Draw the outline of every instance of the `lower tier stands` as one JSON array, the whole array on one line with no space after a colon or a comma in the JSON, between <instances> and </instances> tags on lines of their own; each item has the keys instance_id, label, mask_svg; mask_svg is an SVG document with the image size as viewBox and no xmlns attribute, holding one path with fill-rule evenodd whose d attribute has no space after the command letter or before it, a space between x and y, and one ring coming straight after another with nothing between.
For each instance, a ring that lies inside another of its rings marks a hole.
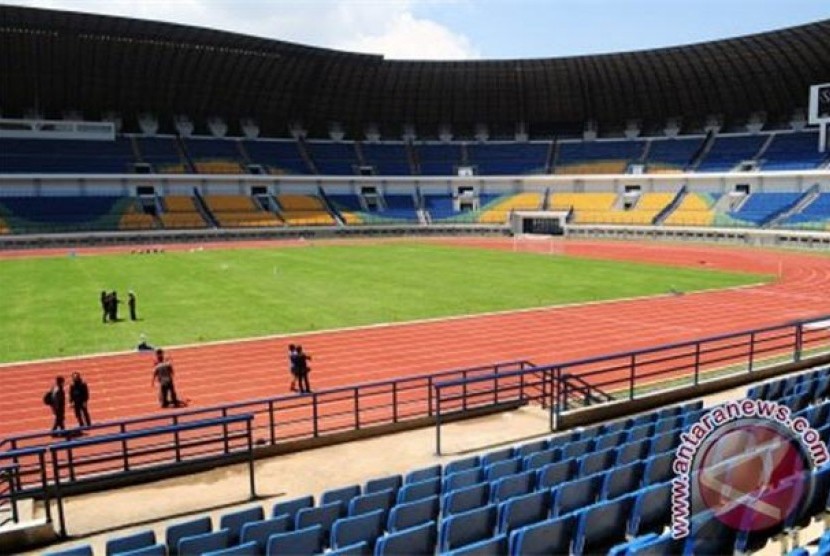
<instances>
[{"instance_id":1,"label":"lower tier stands","mask_svg":"<svg viewBox=\"0 0 830 556\"><path fill-rule=\"evenodd\" d=\"M772 192L751 193L736 209L728 211L726 215L716 215L715 225L758 226L766 224L779 215L792 208L803 195L800 193Z\"/></svg>"},{"instance_id":2,"label":"lower tier stands","mask_svg":"<svg viewBox=\"0 0 830 556\"><path fill-rule=\"evenodd\" d=\"M328 194L327 198L346 224L411 224L419 222L418 212L415 197L410 194L389 194L382 197L377 197L371 208L368 202L361 202L361 198L354 194Z\"/></svg>"},{"instance_id":3,"label":"lower tier stands","mask_svg":"<svg viewBox=\"0 0 830 556\"><path fill-rule=\"evenodd\" d=\"M195 199L188 196L168 196L161 199L162 212L159 217L164 228L169 229L183 229L204 228L208 225L195 203Z\"/></svg>"},{"instance_id":4,"label":"lower tier stands","mask_svg":"<svg viewBox=\"0 0 830 556\"><path fill-rule=\"evenodd\" d=\"M154 227L152 217L141 214L135 198L123 197L89 196L68 196L64 197L0 197L0 216L5 222L6 228L12 233L47 233L100 231L126 229L145 229Z\"/></svg>"},{"instance_id":5,"label":"lower tier stands","mask_svg":"<svg viewBox=\"0 0 830 556\"><path fill-rule=\"evenodd\" d=\"M573 211L572 222L579 224L604 223L603 216L612 210L617 198L617 193L594 192L586 193L553 192L550 196L548 204L550 210L567 211Z\"/></svg>"},{"instance_id":6,"label":"lower tier stands","mask_svg":"<svg viewBox=\"0 0 830 556\"><path fill-rule=\"evenodd\" d=\"M282 225L282 221L274 213L261 209L252 197L240 195L210 195L204 197L206 206L221 227L235 228L252 227L270 227Z\"/></svg>"},{"instance_id":7,"label":"lower tier stands","mask_svg":"<svg viewBox=\"0 0 830 556\"><path fill-rule=\"evenodd\" d=\"M668 216L663 223L669 226L710 226L714 223L715 213L714 207L719 197L718 195L706 193L687 193L673 211Z\"/></svg>"},{"instance_id":8,"label":"lower tier stands","mask_svg":"<svg viewBox=\"0 0 830 556\"><path fill-rule=\"evenodd\" d=\"M280 207L280 215L287 225L309 226L326 225L331 226L336 224L335 219L327 209L320 197L313 195L291 194L280 194L275 197Z\"/></svg>"},{"instance_id":9,"label":"lower tier stands","mask_svg":"<svg viewBox=\"0 0 830 556\"><path fill-rule=\"evenodd\" d=\"M507 222L512 212L517 211L533 211L542 209L545 194L537 192L525 192L516 194L503 196L480 207L480 213L478 216L478 222L490 224L501 224Z\"/></svg>"},{"instance_id":10,"label":"lower tier stands","mask_svg":"<svg viewBox=\"0 0 830 556\"><path fill-rule=\"evenodd\" d=\"M830 222L830 193L821 193L810 203L798 213L788 217L783 225L786 227L795 227L809 229L823 230L828 229Z\"/></svg>"}]
</instances>

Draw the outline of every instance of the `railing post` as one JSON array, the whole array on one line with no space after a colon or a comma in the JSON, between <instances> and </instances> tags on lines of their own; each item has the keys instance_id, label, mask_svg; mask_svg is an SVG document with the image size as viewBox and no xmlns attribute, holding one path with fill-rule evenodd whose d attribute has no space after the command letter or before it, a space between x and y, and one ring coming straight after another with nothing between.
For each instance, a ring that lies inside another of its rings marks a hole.
<instances>
[{"instance_id":1,"label":"railing post","mask_svg":"<svg viewBox=\"0 0 830 556\"><path fill-rule=\"evenodd\" d=\"M315 438L319 436L318 409L318 400L317 393L312 393L312 399L313 421L313 435Z\"/></svg>"},{"instance_id":2,"label":"railing post","mask_svg":"<svg viewBox=\"0 0 830 556\"><path fill-rule=\"evenodd\" d=\"M223 445L225 454L229 454L228 424L224 421L222 425L223 435ZM227 408L223 406L221 413L223 419L227 417Z\"/></svg>"},{"instance_id":3,"label":"railing post","mask_svg":"<svg viewBox=\"0 0 830 556\"><path fill-rule=\"evenodd\" d=\"M467 410L467 372L466 370L462 372L462 381L463 386L462 387L462 410L465 411Z\"/></svg>"},{"instance_id":4,"label":"railing post","mask_svg":"<svg viewBox=\"0 0 830 556\"><path fill-rule=\"evenodd\" d=\"M180 437L178 429L174 429L174 444L175 456L176 462L181 462L181 454ZM173 423L174 427L178 427L178 416L174 414L173 419Z\"/></svg>"},{"instance_id":5,"label":"railing post","mask_svg":"<svg viewBox=\"0 0 830 556\"><path fill-rule=\"evenodd\" d=\"M9 491L9 496L12 513L12 520L15 524L19 522L19 515L17 503L16 491L14 483L15 483L15 475L19 473L19 467L13 466L9 467L7 479L8 479Z\"/></svg>"},{"instance_id":6,"label":"railing post","mask_svg":"<svg viewBox=\"0 0 830 556\"><path fill-rule=\"evenodd\" d=\"M72 449L71 447L67 449L67 462L69 471L70 481L75 482L76 478L74 466L74 461Z\"/></svg>"},{"instance_id":7,"label":"railing post","mask_svg":"<svg viewBox=\"0 0 830 556\"><path fill-rule=\"evenodd\" d=\"M524 378L525 376L523 372L522 374L518 375L520 376L519 397L519 402L524 401L524 389L525 383Z\"/></svg>"},{"instance_id":8,"label":"railing post","mask_svg":"<svg viewBox=\"0 0 830 556\"><path fill-rule=\"evenodd\" d=\"M246 421L247 427L247 445L249 458L248 459L249 478L250 496L252 500L257 498L255 480L255 463L252 434L252 423L253 417L252 417Z\"/></svg>"},{"instance_id":9,"label":"railing post","mask_svg":"<svg viewBox=\"0 0 830 556\"><path fill-rule=\"evenodd\" d=\"M697 386L699 382L700 366L700 355L701 349L700 342L695 343L695 358L693 378L694 385Z\"/></svg>"},{"instance_id":10,"label":"railing post","mask_svg":"<svg viewBox=\"0 0 830 556\"><path fill-rule=\"evenodd\" d=\"M353 396L354 400L354 412L355 430L360 430L360 417L359 412L360 414L359 401L359 391L357 387L355 387L353 392L354 392Z\"/></svg>"},{"instance_id":11,"label":"railing post","mask_svg":"<svg viewBox=\"0 0 830 556\"><path fill-rule=\"evenodd\" d=\"M273 446L276 442L276 427L275 418L274 405L273 400L269 400L268 404L269 420L270 440L270 444Z\"/></svg>"},{"instance_id":12,"label":"railing post","mask_svg":"<svg viewBox=\"0 0 830 556\"><path fill-rule=\"evenodd\" d=\"M427 383L428 393L428 416L432 417L433 413L433 379L430 375L427 380L428 384Z\"/></svg>"},{"instance_id":13,"label":"railing post","mask_svg":"<svg viewBox=\"0 0 830 556\"><path fill-rule=\"evenodd\" d=\"M630 366L629 389L629 399L632 400L634 399L635 393L636 355L632 353L630 360Z\"/></svg>"},{"instance_id":14,"label":"railing post","mask_svg":"<svg viewBox=\"0 0 830 556\"><path fill-rule=\"evenodd\" d=\"M394 381L392 384L392 394L393 416L393 423L398 423L398 413L397 390L397 386L398 382Z\"/></svg>"},{"instance_id":15,"label":"railing post","mask_svg":"<svg viewBox=\"0 0 830 556\"><path fill-rule=\"evenodd\" d=\"M59 533L62 538L66 538L67 534L61 489L59 464L57 455L57 451L55 448L51 448L51 456L53 467L54 481L55 497L58 509L59 527Z\"/></svg>"},{"instance_id":16,"label":"railing post","mask_svg":"<svg viewBox=\"0 0 830 556\"><path fill-rule=\"evenodd\" d=\"M126 438L122 438L121 446L122 450L123 462L123 468L125 472L129 470L129 453L128 446ZM122 422L119 428L122 435L126 433L126 425Z\"/></svg>"},{"instance_id":17,"label":"railing post","mask_svg":"<svg viewBox=\"0 0 830 556\"><path fill-rule=\"evenodd\" d=\"M51 500L49 492L46 462L45 450L38 452L38 462L40 470L41 487L43 491L45 513L47 522L51 524L52 520Z\"/></svg>"},{"instance_id":18,"label":"railing post","mask_svg":"<svg viewBox=\"0 0 830 556\"><path fill-rule=\"evenodd\" d=\"M751 332L750 335L749 356L748 367L748 372L751 373L753 372L754 362L755 337L755 332Z\"/></svg>"},{"instance_id":19,"label":"railing post","mask_svg":"<svg viewBox=\"0 0 830 556\"><path fill-rule=\"evenodd\" d=\"M799 323L796 325L795 338L795 346L793 359L796 362L800 361L801 357L802 349L803 345L803 323Z\"/></svg>"},{"instance_id":20,"label":"railing post","mask_svg":"<svg viewBox=\"0 0 830 556\"><path fill-rule=\"evenodd\" d=\"M435 406L436 434L436 453L438 456L442 456L441 447L441 413L440 409L441 401L440 390L440 386L436 385L435 388Z\"/></svg>"}]
</instances>

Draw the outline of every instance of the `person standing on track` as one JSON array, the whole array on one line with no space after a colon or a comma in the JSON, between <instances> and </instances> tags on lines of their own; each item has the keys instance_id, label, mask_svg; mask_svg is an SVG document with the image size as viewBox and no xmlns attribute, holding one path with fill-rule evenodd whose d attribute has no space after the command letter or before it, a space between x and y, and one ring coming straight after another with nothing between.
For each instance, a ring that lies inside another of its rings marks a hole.
<instances>
[{"instance_id":1,"label":"person standing on track","mask_svg":"<svg viewBox=\"0 0 830 556\"><path fill-rule=\"evenodd\" d=\"M91 425L91 422L87 406L89 399L89 389L87 384L81 377L80 373L76 372L72 374L72 382L69 391L69 396L70 402L73 407L79 427L87 427Z\"/></svg>"},{"instance_id":2,"label":"person standing on track","mask_svg":"<svg viewBox=\"0 0 830 556\"><path fill-rule=\"evenodd\" d=\"M160 388L159 397L162 408L167 408L172 403L173 407L179 407L179 402L175 391L174 378L174 370L172 364L165 357L163 349L156 349L156 362L153 375L152 383L153 387L157 381Z\"/></svg>"},{"instance_id":3,"label":"person standing on track","mask_svg":"<svg viewBox=\"0 0 830 556\"><path fill-rule=\"evenodd\" d=\"M290 344L288 348L289 350L289 359L290 371L292 378L290 386L290 390L293 392L297 391L297 383L299 376L298 372L296 347L294 344Z\"/></svg>"},{"instance_id":4,"label":"person standing on track","mask_svg":"<svg viewBox=\"0 0 830 556\"><path fill-rule=\"evenodd\" d=\"M307 362L311 360L311 356L304 353L302 348L299 344L296 348L296 358L297 372L299 383L300 393L311 393L311 389L309 383L308 376L311 370Z\"/></svg>"},{"instance_id":5,"label":"person standing on track","mask_svg":"<svg viewBox=\"0 0 830 556\"><path fill-rule=\"evenodd\" d=\"M43 401L51 408L54 418L52 430L52 436L58 437L64 435L66 430L65 423L65 414L66 394L64 388L64 378L61 376L57 376L54 385L46 394Z\"/></svg>"}]
</instances>

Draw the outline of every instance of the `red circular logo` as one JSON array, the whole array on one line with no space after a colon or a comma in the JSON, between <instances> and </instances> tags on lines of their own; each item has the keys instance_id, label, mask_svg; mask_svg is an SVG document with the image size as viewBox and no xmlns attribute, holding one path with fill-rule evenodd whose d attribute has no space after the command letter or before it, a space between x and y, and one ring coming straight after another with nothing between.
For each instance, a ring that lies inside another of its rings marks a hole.
<instances>
[{"instance_id":1,"label":"red circular logo","mask_svg":"<svg viewBox=\"0 0 830 556\"><path fill-rule=\"evenodd\" d=\"M805 493L809 467L803 452L792 435L767 422L739 422L717 431L696 458L695 473L698 491L703 502L723 523L736 530L749 531L763 530L781 523L799 506Z\"/></svg>"}]
</instances>

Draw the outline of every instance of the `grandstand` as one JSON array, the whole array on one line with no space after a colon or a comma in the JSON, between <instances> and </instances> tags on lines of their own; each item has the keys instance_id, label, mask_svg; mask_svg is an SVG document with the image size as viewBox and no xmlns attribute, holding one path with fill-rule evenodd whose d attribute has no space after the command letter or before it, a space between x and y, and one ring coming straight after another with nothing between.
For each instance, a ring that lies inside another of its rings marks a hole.
<instances>
[{"instance_id":1,"label":"grandstand","mask_svg":"<svg viewBox=\"0 0 830 556\"><path fill-rule=\"evenodd\" d=\"M210 195L205 197L205 201L207 208L221 226L226 227L267 227L281 225L282 221L273 213L258 206L257 201L250 197L239 195Z\"/></svg>"},{"instance_id":2,"label":"grandstand","mask_svg":"<svg viewBox=\"0 0 830 556\"><path fill-rule=\"evenodd\" d=\"M160 219L164 228L172 229L191 228L203 228L208 225L198 208L194 198L189 196L176 196L170 195L161 200L161 206L164 208L160 215Z\"/></svg>"},{"instance_id":3,"label":"grandstand","mask_svg":"<svg viewBox=\"0 0 830 556\"><path fill-rule=\"evenodd\" d=\"M335 220L324 204L321 198L315 195L289 194L280 194L276 196L276 200L280 208L280 217L289 225L314 226L335 225Z\"/></svg>"},{"instance_id":4,"label":"grandstand","mask_svg":"<svg viewBox=\"0 0 830 556\"><path fill-rule=\"evenodd\" d=\"M511 213L518 211L532 211L541 209L545 194L533 192L526 192L510 195L502 196L481 205L478 222L485 223L505 223L509 218Z\"/></svg>"},{"instance_id":5,"label":"grandstand","mask_svg":"<svg viewBox=\"0 0 830 556\"><path fill-rule=\"evenodd\" d=\"M715 217L714 207L718 199L718 195L714 194L696 193L686 193L682 198L676 207L667 217L664 221L664 225L679 226L710 226L713 224Z\"/></svg>"}]
</instances>

